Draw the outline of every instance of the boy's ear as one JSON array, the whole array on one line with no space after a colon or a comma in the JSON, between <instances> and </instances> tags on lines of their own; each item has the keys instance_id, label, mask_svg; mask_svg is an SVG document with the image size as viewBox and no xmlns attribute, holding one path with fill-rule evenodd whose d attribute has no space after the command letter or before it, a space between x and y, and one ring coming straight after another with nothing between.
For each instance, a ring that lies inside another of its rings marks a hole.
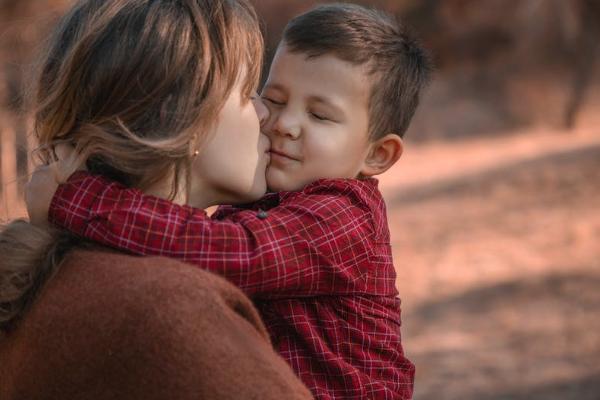
<instances>
[{"instance_id":1,"label":"boy's ear","mask_svg":"<svg viewBox=\"0 0 600 400\"><path fill-rule=\"evenodd\" d=\"M398 135L391 133L371 143L371 147L366 159L361 170L361 176L369 177L381 174L386 171L398 161L402 154L404 146L402 138Z\"/></svg>"}]
</instances>

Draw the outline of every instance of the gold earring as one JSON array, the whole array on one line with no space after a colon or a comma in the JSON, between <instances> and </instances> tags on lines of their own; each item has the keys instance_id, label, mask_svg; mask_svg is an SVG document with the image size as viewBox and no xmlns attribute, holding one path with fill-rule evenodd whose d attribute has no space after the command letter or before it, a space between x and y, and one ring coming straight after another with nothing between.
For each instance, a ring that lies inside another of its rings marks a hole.
<instances>
[{"instance_id":1,"label":"gold earring","mask_svg":"<svg viewBox=\"0 0 600 400\"><path fill-rule=\"evenodd\" d=\"M193 154L194 157L197 157L199 154L200 153L199 150L195 150Z\"/></svg>"}]
</instances>

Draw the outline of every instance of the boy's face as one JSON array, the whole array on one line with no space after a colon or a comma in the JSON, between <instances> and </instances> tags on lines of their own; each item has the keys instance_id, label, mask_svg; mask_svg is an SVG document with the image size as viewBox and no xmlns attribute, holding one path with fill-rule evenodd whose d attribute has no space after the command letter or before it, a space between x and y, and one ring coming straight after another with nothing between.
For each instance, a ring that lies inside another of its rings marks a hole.
<instances>
[{"instance_id":1,"label":"boy's face","mask_svg":"<svg viewBox=\"0 0 600 400\"><path fill-rule=\"evenodd\" d=\"M368 131L369 123L368 112L370 85L366 71L362 66L355 66L330 55L325 55L309 59L305 54L289 52L284 44L278 50L272 63L269 76L261 94L270 112L270 116L263 128L263 132L271 138L271 160L267 172L267 183L270 189L276 191L286 191L297 190L321 178L354 178L360 175L370 148Z\"/></svg>"}]
</instances>

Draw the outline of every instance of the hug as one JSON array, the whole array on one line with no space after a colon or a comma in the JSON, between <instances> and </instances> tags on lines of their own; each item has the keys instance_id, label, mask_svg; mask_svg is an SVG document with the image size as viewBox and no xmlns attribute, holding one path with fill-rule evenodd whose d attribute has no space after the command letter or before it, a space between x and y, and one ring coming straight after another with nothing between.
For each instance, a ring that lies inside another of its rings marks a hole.
<instances>
[{"instance_id":1,"label":"hug","mask_svg":"<svg viewBox=\"0 0 600 400\"><path fill-rule=\"evenodd\" d=\"M400 309L384 202L374 177L388 170L402 155L403 139L431 70L429 57L402 25L385 13L350 4L323 5L295 18L287 26L260 96L256 94L262 65L263 41L254 8L243 0L82 0L64 17L53 38L38 78L35 105L35 129L43 162L29 184L28 205L31 222L15 221L5 226L0 237L0 359L0 399L54 399L87 398L160 399L225 398L412 399L415 366L403 355L400 328ZM220 205L211 217L203 209Z\"/></svg>"}]
</instances>

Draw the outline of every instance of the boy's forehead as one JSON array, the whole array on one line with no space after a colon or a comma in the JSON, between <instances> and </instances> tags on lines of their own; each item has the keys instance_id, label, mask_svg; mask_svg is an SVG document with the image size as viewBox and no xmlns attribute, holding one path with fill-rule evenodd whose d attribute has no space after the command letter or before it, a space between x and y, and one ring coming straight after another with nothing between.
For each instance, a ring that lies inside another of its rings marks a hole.
<instances>
[{"instance_id":1,"label":"boy's forehead","mask_svg":"<svg viewBox=\"0 0 600 400\"><path fill-rule=\"evenodd\" d=\"M301 51L295 51L284 45L280 45L277 49L273 61L274 64L281 64L289 69L290 63L302 67L307 67L313 69L317 69L321 71L329 69L342 69L346 72L354 73L361 75L356 78L361 80L361 77L368 75L366 66L354 64L337 56L336 54L332 52L313 54Z\"/></svg>"},{"instance_id":2,"label":"boy's forehead","mask_svg":"<svg viewBox=\"0 0 600 400\"><path fill-rule=\"evenodd\" d=\"M266 86L273 85L290 91L313 92L320 97L332 97L339 96L368 99L370 92L370 77L366 66L355 65L329 53L313 56L303 52L291 51L284 44L278 48L273 60Z\"/></svg>"}]
</instances>

